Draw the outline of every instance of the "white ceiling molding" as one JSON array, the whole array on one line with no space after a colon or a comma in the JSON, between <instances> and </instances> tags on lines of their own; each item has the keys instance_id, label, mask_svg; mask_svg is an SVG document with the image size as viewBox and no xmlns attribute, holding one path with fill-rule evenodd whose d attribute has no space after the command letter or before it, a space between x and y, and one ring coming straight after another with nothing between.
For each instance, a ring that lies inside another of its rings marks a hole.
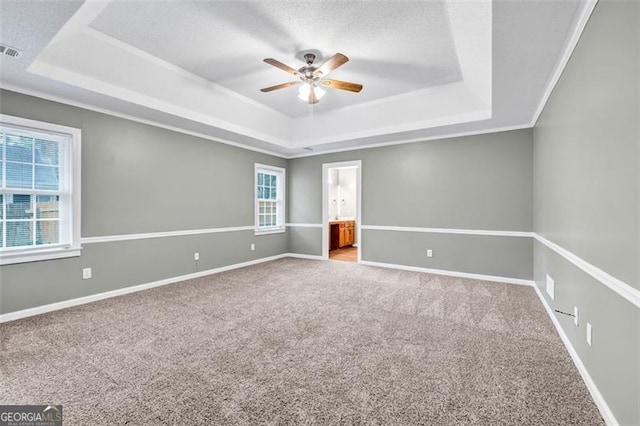
<instances>
[{"instance_id":1,"label":"white ceiling molding","mask_svg":"<svg viewBox=\"0 0 640 426\"><path fill-rule=\"evenodd\" d=\"M491 109L492 89L492 42L493 26L492 2L478 1L480 2L449 2L448 7L450 24L454 37L456 49L463 79L470 91L477 95L487 108Z\"/></svg>"},{"instance_id":2,"label":"white ceiling molding","mask_svg":"<svg viewBox=\"0 0 640 426\"><path fill-rule=\"evenodd\" d=\"M97 107L93 105L80 102L67 98L51 95L46 93L8 84L0 83L0 89L8 90L18 93L68 105L132 121L161 128L196 137L228 145L287 159L289 157L280 151L266 149L262 149L258 147L212 136L208 134L188 130L182 127L175 127L156 120L150 120L108 109Z\"/></svg>"},{"instance_id":3,"label":"white ceiling molding","mask_svg":"<svg viewBox=\"0 0 640 426\"><path fill-rule=\"evenodd\" d=\"M297 119L294 123L293 133L296 147L317 146L324 144L387 134L419 130L491 118L491 111L471 92L466 84L461 81L441 86L369 103L364 105L360 104L334 111L309 117L305 120Z\"/></svg>"},{"instance_id":4,"label":"white ceiling molding","mask_svg":"<svg viewBox=\"0 0 640 426\"><path fill-rule=\"evenodd\" d=\"M346 146L342 148L333 148L317 152L308 151L298 154L290 155L284 158L290 159L315 156L319 155L352 151L358 149L369 149L387 146L399 145L445 139L484 134L496 133L508 131L527 129L531 128L530 123L523 123L525 124L496 128L490 128L478 131L477 130L455 133L448 133L444 135L407 139L391 142L376 143L364 145L358 145L355 147Z\"/></svg>"},{"instance_id":5,"label":"white ceiling molding","mask_svg":"<svg viewBox=\"0 0 640 426\"><path fill-rule=\"evenodd\" d=\"M562 74L579 40L581 35L589 20L598 0L586 0L586 4L579 16L577 20L566 47L555 68L537 107L533 115L531 122L531 128L535 125L543 110L551 94Z\"/></svg>"}]
</instances>

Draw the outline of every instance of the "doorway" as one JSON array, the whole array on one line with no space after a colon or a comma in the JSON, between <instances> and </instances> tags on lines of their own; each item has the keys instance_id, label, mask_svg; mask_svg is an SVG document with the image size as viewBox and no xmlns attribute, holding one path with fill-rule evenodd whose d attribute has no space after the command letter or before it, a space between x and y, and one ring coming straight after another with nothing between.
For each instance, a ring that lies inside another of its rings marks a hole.
<instances>
[{"instance_id":1,"label":"doorway","mask_svg":"<svg viewBox=\"0 0 640 426\"><path fill-rule=\"evenodd\" d=\"M360 231L361 227L361 160L323 164L323 201L322 205L323 211L323 258L340 261L353 262L360 262L361 258L362 244Z\"/></svg>"}]
</instances>

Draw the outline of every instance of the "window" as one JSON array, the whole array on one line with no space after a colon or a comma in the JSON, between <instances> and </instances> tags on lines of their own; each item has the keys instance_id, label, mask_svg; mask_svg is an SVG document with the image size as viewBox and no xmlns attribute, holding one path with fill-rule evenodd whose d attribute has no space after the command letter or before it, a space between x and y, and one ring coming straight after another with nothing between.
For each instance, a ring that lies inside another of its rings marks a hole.
<instances>
[{"instance_id":1,"label":"window","mask_svg":"<svg viewBox=\"0 0 640 426\"><path fill-rule=\"evenodd\" d=\"M261 234L279 232L285 232L284 214L285 180L285 169L276 167L259 164L255 164L255 224L256 234Z\"/></svg>"},{"instance_id":2,"label":"window","mask_svg":"<svg viewBox=\"0 0 640 426\"><path fill-rule=\"evenodd\" d=\"M67 127L4 115L0 115L0 264L7 264L75 256L80 255L80 130Z\"/></svg>"}]
</instances>

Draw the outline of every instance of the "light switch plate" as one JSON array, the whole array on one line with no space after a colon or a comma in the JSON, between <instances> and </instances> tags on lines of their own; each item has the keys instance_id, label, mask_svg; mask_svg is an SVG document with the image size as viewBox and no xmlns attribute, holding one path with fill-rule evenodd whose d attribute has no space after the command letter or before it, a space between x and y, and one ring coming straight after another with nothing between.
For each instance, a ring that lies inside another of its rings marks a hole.
<instances>
[{"instance_id":1,"label":"light switch plate","mask_svg":"<svg viewBox=\"0 0 640 426\"><path fill-rule=\"evenodd\" d=\"M592 327L590 323L587 323L586 328L586 340L589 346L592 346Z\"/></svg>"},{"instance_id":2,"label":"light switch plate","mask_svg":"<svg viewBox=\"0 0 640 426\"><path fill-rule=\"evenodd\" d=\"M92 268L84 268L82 271L82 275L83 279L88 279L92 278Z\"/></svg>"}]
</instances>

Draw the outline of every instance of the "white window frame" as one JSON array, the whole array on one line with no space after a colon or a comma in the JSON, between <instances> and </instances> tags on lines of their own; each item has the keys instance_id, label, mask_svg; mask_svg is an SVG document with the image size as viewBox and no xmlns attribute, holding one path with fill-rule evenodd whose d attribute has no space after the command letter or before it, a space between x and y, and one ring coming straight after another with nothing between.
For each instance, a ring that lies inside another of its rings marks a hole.
<instances>
[{"instance_id":1,"label":"white window frame","mask_svg":"<svg viewBox=\"0 0 640 426\"><path fill-rule=\"evenodd\" d=\"M284 168L256 163L254 164L254 209L255 231L255 235L262 235L278 233L282 233L286 231L285 220L286 180L286 171ZM259 210L258 187L258 172L274 174L277 176L277 185L276 189L278 195L276 201L277 209L276 226L262 227L259 226Z\"/></svg>"},{"instance_id":2,"label":"white window frame","mask_svg":"<svg viewBox=\"0 0 640 426\"><path fill-rule=\"evenodd\" d=\"M0 114L0 125L4 127L10 127L28 134L37 135L39 134L60 142L60 153L59 172L62 194L60 198L60 230L61 240L59 244L39 247L35 246L12 248L0 248L0 265L21 263L80 256L81 250L81 129L7 115ZM3 179L0 194L15 193L15 189L10 190L6 188L6 179ZM26 189L20 193L35 194L40 190Z\"/></svg>"}]
</instances>

